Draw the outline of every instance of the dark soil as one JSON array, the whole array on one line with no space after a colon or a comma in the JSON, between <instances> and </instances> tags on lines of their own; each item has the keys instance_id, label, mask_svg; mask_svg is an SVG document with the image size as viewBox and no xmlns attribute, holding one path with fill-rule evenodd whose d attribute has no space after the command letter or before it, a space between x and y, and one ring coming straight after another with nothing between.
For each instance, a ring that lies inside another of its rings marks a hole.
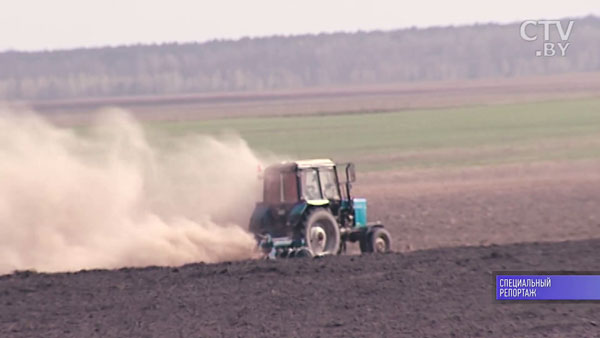
<instances>
[{"instance_id":1,"label":"dark soil","mask_svg":"<svg viewBox=\"0 0 600 338\"><path fill-rule=\"evenodd\" d=\"M498 304L493 301L493 270L600 270L596 254L600 240L568 242L480 247L446 248L399 254L356 256L270 261L248 261L210 265L197 264L176 268L123 269L115 271L87 271L71 274L38 274L25 272L0 277L0 337L231 337L286 336L291 337L396 336L558 336L600 336L600 306L596 303L556 303Z\"/></svg>"}]
</instances>

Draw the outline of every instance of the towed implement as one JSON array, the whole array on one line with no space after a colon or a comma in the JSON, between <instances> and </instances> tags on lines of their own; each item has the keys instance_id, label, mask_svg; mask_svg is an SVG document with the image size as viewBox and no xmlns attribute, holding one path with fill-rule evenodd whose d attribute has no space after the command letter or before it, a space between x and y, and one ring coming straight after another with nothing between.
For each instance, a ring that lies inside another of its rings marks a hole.
<instances>
[{"instance_id":1,"label":"towed implement","mask_svg":"<svg viewBox=\"0 0 600 338\"><path fill-rule=\"evenodd\" d=\"M260 249L269 257L300 257L339 254L346 251L348 242L358 242L362 253L390 251L391 236L380 222L367 223L367 201L363 198L354 198L351 193L352 183L356 181L355 167L352 163L336 164L328 159L318 159L279 163L266 168L263 175L263 200L257 204L250 221L250 231L254 234Z\"/></svg>"}]
</instances>

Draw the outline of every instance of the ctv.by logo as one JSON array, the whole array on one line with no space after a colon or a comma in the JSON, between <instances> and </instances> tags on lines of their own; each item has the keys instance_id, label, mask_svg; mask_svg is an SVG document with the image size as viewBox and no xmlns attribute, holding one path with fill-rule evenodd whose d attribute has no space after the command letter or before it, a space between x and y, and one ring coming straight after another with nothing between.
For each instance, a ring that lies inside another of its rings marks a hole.
<instances>
[{"instance_id":1,"label":"ctv.by logo","mask_svg":"<svg viewBox=\"0 0 600 338\"><path fill-rule=\"evenodd\" d=\"M520 34L522 39L526 41L534 41L538 39L537 34L531 35L527 35L527 26L534 26L543 25L544 29L543 38L543 49L535 52L537 57L543 56L544 57L549 57L557 55L557 46L561 56L564 57L570 44L568 40L572 32L574 21L570 20L565 30L560 20L528 20L523 22L520 27ZM551 42L551 29L552 25L556 31L557 31L561 41L557 42Z\"/></svg>"}]
</instances>

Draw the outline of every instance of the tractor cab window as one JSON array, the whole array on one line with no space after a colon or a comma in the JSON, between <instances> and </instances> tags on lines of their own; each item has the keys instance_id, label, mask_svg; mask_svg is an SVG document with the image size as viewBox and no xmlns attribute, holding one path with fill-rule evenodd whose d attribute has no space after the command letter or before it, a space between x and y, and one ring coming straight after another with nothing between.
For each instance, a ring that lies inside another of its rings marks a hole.
<instances>
[{"instance_id":1,"label":"tractor cab window","mask_svg":"<svg viewBox=\"0 0 600 338\"><path fill-rule=\"evenodd\" d=\"M340 197L335 173L333 168L323 168L319 170L320 176L321 188L325 199L334 200L340 200Z\"/></svg>"},{"instance_id":2,"label":"tractor cab window","mask_svg":"<svg viewBox=\"0 0 600 338\"><path fill-rule=\"evenodd\" d=\"M275 171L269 171L265 173L264 186L264 197L263 195L264 202L271 204L290 203L294 203L298 201L298 192L295 172L291 171L285 171L281 172L273 170Z\"/></svg>"},{"instance_id":3,"label":"tractor cab window","mask_svg":"<svg viewBox=\"0 0 600 338\"><path fill-rule=\"evenodd\" d=\"M305 169L300 172L301 183L302 189L302 195L305 200L314 200L321 199L321 192L319 184L318 171L315 169Z\"/></svg>"},{"instance_id":4,"label":"tractor cab window","mask_svg":"<svg viewBox=\"0 0 600 338\"><path fill-rule=\"evenodd\" d=\"M281 173L282 193L282 201L285 203L294 203L298 201L298 192L297 177L295 172L290 171L288 172Z\"/></svg>"},{"instance_id":5,"label":"tractor cab window","mask_svg":"<svg viewBox=\"0 0 600 338\"><path fill-rule=\"evenodd\" d=\"M274 170L265 172L263 194L263 201L270 204L280 203L280 192L281 188L280 185L279 172Z\"/></svg>"}]
</instances>

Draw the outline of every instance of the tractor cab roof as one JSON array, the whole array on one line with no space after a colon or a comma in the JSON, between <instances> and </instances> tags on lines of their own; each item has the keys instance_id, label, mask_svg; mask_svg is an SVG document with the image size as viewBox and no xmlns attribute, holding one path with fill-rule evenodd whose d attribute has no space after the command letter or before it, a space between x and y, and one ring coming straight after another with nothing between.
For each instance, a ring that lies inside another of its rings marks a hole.
<instances>
[{"instance_id":1,"label":"tractor cab roof","mask_svg":"<svg viewBox=\"0 0 600 338\"><path fill-rule=\"evenodd\" d=\"M279 163L271 165L266 170L273 170L281 172L294 171L298 169L317 168L323 168L321 167L331 168L335 166L335 164L332 160L328 159L311 159L307 160L303 160L284 162Z\"/></svg>"},{"instance_id":2,"label":"tractor cab roof","mask_svg":"<svg viewBox=\"0 0 600 338\"><path fill-rule=\"evenodd\" d=\"M303 160L295 161L296 164L298 168L306 168L325 167L331 167L335 166L335 164L332 160L328 159L312 159L308 160Z\"/></svg>"}]
</instances>

